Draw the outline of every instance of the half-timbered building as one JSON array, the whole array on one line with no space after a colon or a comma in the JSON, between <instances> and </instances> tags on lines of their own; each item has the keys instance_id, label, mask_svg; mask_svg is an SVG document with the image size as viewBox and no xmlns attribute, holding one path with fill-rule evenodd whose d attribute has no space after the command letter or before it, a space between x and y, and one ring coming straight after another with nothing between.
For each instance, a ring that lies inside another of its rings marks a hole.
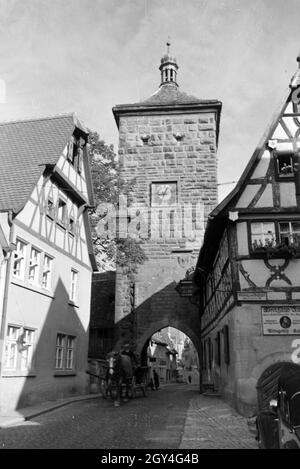
<instances>
[{"instance_id":1,"label":"half-timbered building","mask_svg":"<svg viewBox=\"0 0 300 469\"><path fill-rule=\"evenodd\" d=\"M4 123L0 124L0 206L1 224L6 227L7 269L4 279L2 275L0 288L3 288L3 304L1 309L0 372L0 411L4 412L36 403L87 392L87 377L88 331L90 315L90 295L92 271L96 269L92 248L87 209L93 205L93 197L87 149L88 132L74 114L60 116Z\"/></svg>"},{"instance_id":2,"label":"half-timbered building","mask_svg":"<svg viewBox=\"0 0 300 469\"><path fill-rule=\"evenodd\" d=\"M250 415L256 411L258 405L263 407L276 392L279 371L284 362L300 362L297 352L300 342L300 150L300 69L292 78L287 95L280 109L264 134L235 188L210 214L194 277L194 281L201 299L201 313L202 387L220 392L243 413Z\"/></svg>"}]
</instances>

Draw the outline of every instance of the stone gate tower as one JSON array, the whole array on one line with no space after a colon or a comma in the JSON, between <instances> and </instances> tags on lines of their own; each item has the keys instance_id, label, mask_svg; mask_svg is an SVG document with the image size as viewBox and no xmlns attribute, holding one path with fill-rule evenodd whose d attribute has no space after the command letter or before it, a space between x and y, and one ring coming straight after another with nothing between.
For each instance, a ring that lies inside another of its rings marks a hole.
<instances>
[{"instance_id":1,"label":"stone gate tower","mask_svg":"<svg viewBox=\"0 0 300 469\"><path fill-rule=\"evenodd\" d=\"M178 66L175 58L170 53L170 44L167 42L167 53L162 57L159 69L161 73L161 82L159 88L150 98L138 103L118 105L112 109L119 129L119 153L120 169L122 177L133 184L129 231L144 239L143 247L148 259L139 269L134 278L129 279L122 269L117 270L115 312L116 337L117 343L131 341L140 354L152 334L161 328L169 325L179 329L188 335L197 347L200 333L199 309L185 297L181 297L175 289L181 279L185 278L187 271L191 272L195 264L202 242L207 215L217 203L217 150L220 116L222 103L217 100L204 100L193 97L180 90L177 81Z\"/></svg>"}]
</instances>

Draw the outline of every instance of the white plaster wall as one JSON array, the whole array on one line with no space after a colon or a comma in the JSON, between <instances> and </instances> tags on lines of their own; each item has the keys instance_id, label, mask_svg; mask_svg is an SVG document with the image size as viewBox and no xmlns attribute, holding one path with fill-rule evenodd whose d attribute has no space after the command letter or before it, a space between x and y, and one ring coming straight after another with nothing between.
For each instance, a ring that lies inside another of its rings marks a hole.
<instances>
[{"instance_id":1,"label":"white plaster wall","mask_svg":"<svg viewBox=\"0 0 300 469\"><path fill-rule=\"evenodd\" d=\"M259 199L255 206L256 208L263 207L273 207L273 197L272 184L267 184L267 185L263 193Z\"/></svg>"},{"instance_id":2,"label":"white plaster wall","mask_svg":"<svg viewBox=\"0 0 300 469\"><path fill-rule=\"evenodd\" d=\"M286 125L290 131L293 136L294 136L296 132L299 128L295 123L293 117L283 117L283 120Z\"/></svg>"},{"instance_id":3,"label":"white plaster wall","mask_svg":"<svg viewBox=\"0 0 300 469\"><path fill-rule=\"evenodd\" d=\"M272 139L285 139L287 138L287 134L286 133L283 129L281 125L282 124L278 124L278 125L275 130L271 138Z\"/></svg>"},{"instance_id":4,"label":"white plaster wall","mask_svg":"<svg viewBox=\"0 0 300 469\"><path fill-rule=\"evenodd\" d=\"M263 335L262 331L261 308L261 304L247 304L245 302L242 306L236 307L229 313L235 317L234 325L235 329L234 339L235 345L234 349L235 357L234 363L235 373L237 407L245 413L251 415L251 408L254 412L256 406L257 392L256 387L257 381L265 369L273 363L286 360L291 361L291 355L293 350L292 343L294 336L271 336Z\"/></svg>"},{"instance_id":5,"label":"white plaster wall","mask_svg":"<svg viewBox=\"0 0 300 469\"><path fill-rule=\"evenodd\" d=\"M280 205L283 207L297 206L295 189L295 185L294 182L281 182L280 185Z\"/></svg>"},{"instance_id":6,"label":"white plaster wall","mask_svg":"<svg viewBox=\"0 0 300 469\"><path fill-rule=\"evenodd\" d=\"M258 178L263 178L265 175L269 165L270 159L270 152L267 150L265 150L262 155L262 156L255 169L251 177L251 179Z\"/></svg>"},{"instance_id":7,"label":"white plaster wall","mask_svg":"<svg viewBox=\"0 0 300 469\"><path fill-rule=\"evenodd\" d=\"M236 205L236 208L242 208L248 207L253 198L256 194L260 187L260 185L254 184L252 185L247 185L244 190Z\"/></svg>"},{"instance_id":8,"label":"white plaster wall","mask_svg":"<svg viewBox=\"0 0 300 469\"><path fill-rule=\"evenodd\" d=\"M34 287L26 281L16 280L11 275L11 282L9 287L6 324L13 324L36 329L33 367L36 377L28 378L23 376L15 377L1 377L1 386L2 400L0 406L0 411L12 409L21 403L28 405L45 400L55 399L73 394L79 394L87 392L88 379L86 375L88 346L88 331L90 315L90 302L91 270L83 266L68 256L58 252L52 247L19 227L15 225L15 238L20 237L53 257L52 274L52 289L48 291L39 286ZM76 336L75 358L76 366L76 376L58 377L54 376L56 336L58 332ZM79 271L78 284L78 292L76 305L71 304L69 300L71 273L71 267Z\"/></svg>"},{"instance_id":9,"label":"white plaster wall","mask_svg":"<svg viewBox=\"0 0 300 469\"><path fill-rule=\"evenodd\" d=\"M73 216L76 223L78 222L78 230L80 239L78 243L81 249L77 249L77 254L81 261L89 265L89 257L86 239L85 227L82 214L77 221L78 213L78 206L63 192L51 181L47 181L43 188L44 178L42 175L34 189L30 199L25 205L23 209L17 216L17 220L28 226L42 236L46 238L60 248L74 255L76 251L76 241L70 244L69 239L70 236L66 230L51 220L47 217L45 207L48 196L51 195L55 206L59 196L61 193L67 204L67 210L68 214Z\"/></svg>"},{"instance_id":10,"label":"white plaster wall","mask_svg":"<svg viewBox=\"0 0 300 469\"><path fill-rule=\"evenodd\" d=\"M266 280L270 276L270 272L264 264L263 260L259 259L252 259L248 260L242 260L241 263L244 269L249 275L250 279L254 282L256 286L261 287L265 287ZM242 290L250 287L243 275L239 271L239 277L241 288Z\"/></svg>"},{"instance_id":11,"label":"white plaster wall","mask_svg":"<svg viewBox=\"0 0 300 469\"><path fill-rule=\"evenodd\" d=\"M236 225L237 233L238 251L238 255L248 255L249 253L248 241L247 224L246 222L238 222Z\"/></svg>"}]
</instances>

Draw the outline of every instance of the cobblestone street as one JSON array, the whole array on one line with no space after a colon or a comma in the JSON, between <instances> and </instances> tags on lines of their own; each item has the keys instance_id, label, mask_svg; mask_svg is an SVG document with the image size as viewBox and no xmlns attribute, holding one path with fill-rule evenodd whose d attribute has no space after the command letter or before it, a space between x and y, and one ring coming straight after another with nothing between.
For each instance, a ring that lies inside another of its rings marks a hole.
<instances>
[{"instance_id":1,"label":"cobblestone street","mask_svg":"<svg viewBox=\"0 0 300 469\"><path fill-rule=\"evenodd\" d=\"M175 384L162 387L156 392L151 390L146 398L140 397L123 404L120 408L114 408L112 402L101 399L87 400L73 403L34 418L28 421L9 427L0 429L0 444L2 448L29 448L101 449L182 449L257 448L256 442L247 425L247 419L239 415L219 398L200 395L196 386L181 384Z\"/></svg>"}]
</instances>

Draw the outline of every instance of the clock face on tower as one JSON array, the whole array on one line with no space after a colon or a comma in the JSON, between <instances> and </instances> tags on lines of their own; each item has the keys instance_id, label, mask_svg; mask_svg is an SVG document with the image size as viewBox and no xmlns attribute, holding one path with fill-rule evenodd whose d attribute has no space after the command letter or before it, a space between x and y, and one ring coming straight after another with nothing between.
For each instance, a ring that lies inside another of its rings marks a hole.
<instances>
[{"instance_id":1,"label":"clock face on tower","mask_svg":"<svg viewBox=\"0 0 300 469\"><path fill-rule=\"evenodd\" d=\"M151 184L151 206L157 207L160 206L167 206L176 204L177 200L177 182L171 182L165 181L167 182L156 182Z\"/></svg>"}]
</instances>

